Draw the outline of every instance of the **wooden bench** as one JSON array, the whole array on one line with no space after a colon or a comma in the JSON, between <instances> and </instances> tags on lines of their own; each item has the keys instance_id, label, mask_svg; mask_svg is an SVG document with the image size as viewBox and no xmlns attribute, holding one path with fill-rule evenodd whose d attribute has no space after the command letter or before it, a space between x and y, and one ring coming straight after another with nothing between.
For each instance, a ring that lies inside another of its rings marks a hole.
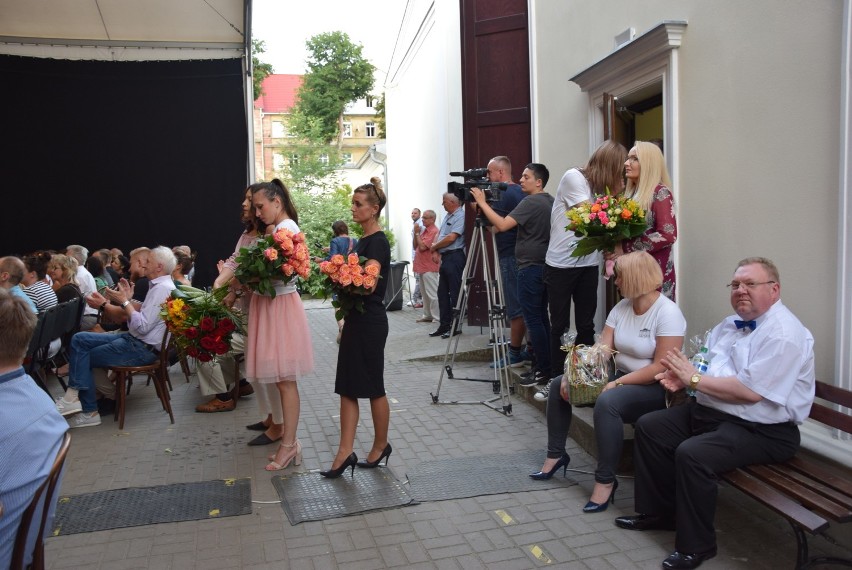
<instances>
[{"instance_id":1,"label":"wooden bench","mask_svg":"<svg viewBox=\"0 0 852 570\"><path fill-rule=\"evenodd\" d=\"M796 568L801 569L818 564L837 564L852 566L852 560L829 557L809 558L807 533L814 535L821 534L833 543L831 538L824 534L831 521L842 524L852 520L852 477L849 470L829 465L810 458L798 455L786 462L777 464L752 465L721 474L722 479L787 519L793 530L797 543L797 555ZM810 419L852 435L852 416L815 401L810 412ZM816 399L852 409L852 392L817 381L816 386Z\"/></svg>"}]
</instances>

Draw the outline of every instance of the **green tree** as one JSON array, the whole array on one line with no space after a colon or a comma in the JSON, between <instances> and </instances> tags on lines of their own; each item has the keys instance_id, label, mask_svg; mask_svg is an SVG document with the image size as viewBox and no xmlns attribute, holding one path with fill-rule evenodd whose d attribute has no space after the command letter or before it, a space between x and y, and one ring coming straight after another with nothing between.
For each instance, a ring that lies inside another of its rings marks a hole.
<instances>
[{"instance_id":1,"label":"green tree","mask_svg":"<svg viewBox=\"0 0 852 570\"><path fill-rule=\"evenodd\" d=\"M385 94L383 93L378 99L375 106L376 113L375 118L377 125L377 137L381 139L386 138L386 128L385 105Z\"/></svg>"},{"instance_id":2,"label":"green tree","mask_svg":"<svg viewBox=\"0 0 852 570\"><path fill-rule=\"evenodd\" d=\"M347 104L367 95L373 86L373 66L362 55L363 46L352 42L345 32L336 31L316 35L305 42L308 51L307 72L297 94L297 100L291 114L290 129L297 137L314 142L328 144L336 139L338 148L342 146L342 131L343 113Z\"/></svg>"},{"instance_id":3,"label":"green tree","mask_svg":"<svg viewBox=\"0 0 852 570\"><path fill-rule=\"evenodd\" d=\"M342 163L338 149L333 145L318 145L303 141L288 146L290 157L289 164L281 175L288 188L318 195L326 194L336 189L340 182L337 170Z\"/></svg>"},{"instance_id":4,"label":"green tree","mask_svg":"<svg viewBox=\"0 0 852 570\"><path fill-rule=\"evenodd\" d=\"M252 41L252 66L253 92L254 100L256 100L263 94L262 85L263 80L268 76L273 73L273 65L263 62L259 58L260 54L265 53L265 41L254 39Z\"/></svg>"}]
</instances>

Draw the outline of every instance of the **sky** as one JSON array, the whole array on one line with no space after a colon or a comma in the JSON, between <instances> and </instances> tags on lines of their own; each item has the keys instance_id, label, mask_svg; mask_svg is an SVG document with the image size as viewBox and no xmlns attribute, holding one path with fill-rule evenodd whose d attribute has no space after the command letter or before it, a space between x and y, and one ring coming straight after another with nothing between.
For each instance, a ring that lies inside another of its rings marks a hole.
<instances>
[{"instance_id":1,"label":"sky","mask_svg":"<svg viewBox=\"0 0 852 570\"><path fill-rule=\"evenodd\" d=\"M265 41L265 53L261 54L260 60L273 65L275 74L301 74L305 72L305 62L307 55L305 44L308 39L320 33L335 31L345 31L354 43L364 45L363 55L378 69L377 78L381 82L388 67L408 0L373 0L367 4L348 0L253 0L252 37Z\"/></svg>"}]
</instances>

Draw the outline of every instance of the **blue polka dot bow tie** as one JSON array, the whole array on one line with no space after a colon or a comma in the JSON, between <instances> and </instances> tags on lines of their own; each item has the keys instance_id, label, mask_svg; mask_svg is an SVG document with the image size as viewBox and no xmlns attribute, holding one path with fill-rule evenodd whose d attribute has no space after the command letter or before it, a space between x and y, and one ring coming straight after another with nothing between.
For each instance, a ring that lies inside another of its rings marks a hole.
<instances>
[{"instance_id":1,"label":"blue polka dot bow tie","mask_svg":"<svg viewBox=\"0 0 852 570\"><path fill-rule=\"evenodd\" d=\"M751 330L755 330L757 325L756 321L754 320L745 321L741 320L734 320L737 329L742 329L747 328Z\"/></svg>"}]
</instances>

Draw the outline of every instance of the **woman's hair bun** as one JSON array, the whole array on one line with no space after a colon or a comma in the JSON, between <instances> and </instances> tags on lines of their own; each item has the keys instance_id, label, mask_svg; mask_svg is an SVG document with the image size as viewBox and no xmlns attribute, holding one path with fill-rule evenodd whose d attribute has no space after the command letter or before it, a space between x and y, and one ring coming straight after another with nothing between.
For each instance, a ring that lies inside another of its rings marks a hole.
<instances>
[{"instance_id":1,"label":"woman's hair bun","mask_svg":"<svg viewBox=\"0 0 852 570\"><path fill-rule=\"evenodd\" d=\"M370 179L370 182L378 189L383 189L382 184L382 182L380 177L375 176Z\"/></svg>"}]
</instances>

